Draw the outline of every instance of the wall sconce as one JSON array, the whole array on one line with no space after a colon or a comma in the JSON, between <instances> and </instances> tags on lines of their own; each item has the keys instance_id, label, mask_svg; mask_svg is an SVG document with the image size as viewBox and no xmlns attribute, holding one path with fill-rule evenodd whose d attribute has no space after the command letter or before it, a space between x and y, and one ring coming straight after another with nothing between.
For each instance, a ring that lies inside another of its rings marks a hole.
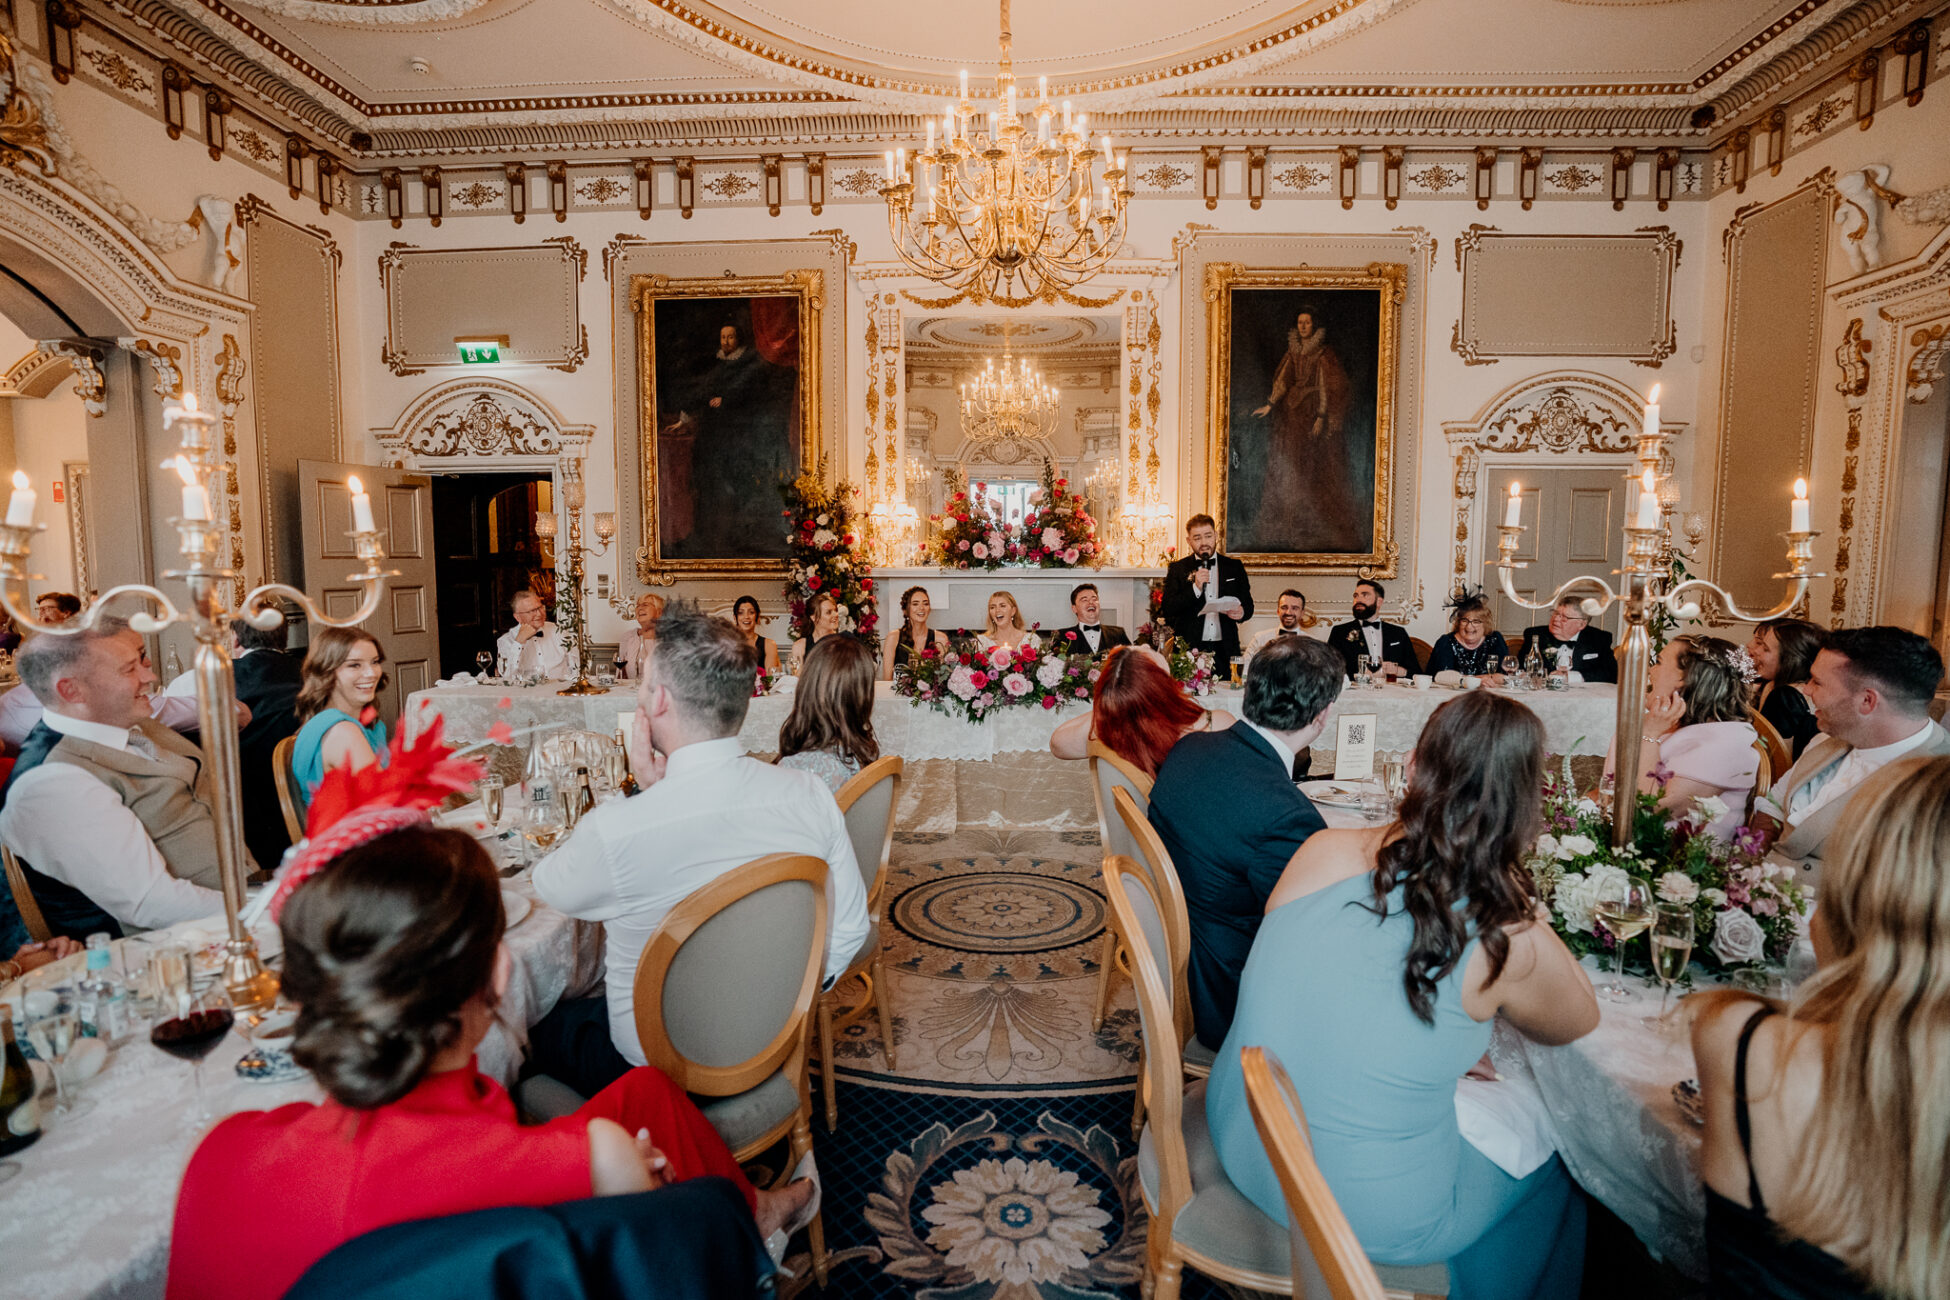
<instances>
[{"instance_id":1,"label":"wall sconce","mask_svg":"<svg viewBox=\"0 0 1950 1300\"><path fill-rule=\"evenodd\" d=\"M404 208L404 191L401 171L397 168L383 168L380 175L381 184L384 191L386 214L392 227L396 229L400 228L403 222Z\"/></svg>"},{"instance_id":2,"label":"wall sconce","mask_svg":"<svg viewBox=\"0 0 1950 1300\"><path fill-rule=\"evenodd\" d=\"M504 177L506 181L508 202L515 222L519 224L524 223L527 207L526 165L518 162L503 163Z\"/></svg>"},{"instance_id":3,"label":"wall sconce","mask_svg":"<svg viewBox=\"0 0 1950 1300\"><path fill-rule=\"evenodd\" d=\"M1402 173L1405 151L1402 146L1383 146L1383 159L1382 189L1385 207L1390 210L1395 209L1401 196Z\"/></svg>"},{"instance_id":4,"label":"wall sconce","mask_svg":"<svg viewBox=\"0 0 1950 1300\"><path fill-rule=\"evenodd\" d=\"M47 54L53 74L58 84L67 84L75 69L76 57L74 32L83 22L83 14L79 7L66 0L49 0L46 7L48 38Z\"/></svg>"},{"instance_id":5,"label":"wall sconce","mask_svg":"<svg viewBox=\"0 0 1950 1300\"><path fill-rule=\"evenodd\" d=\"M1924 20L1912 25L1897 36L1891 46L1892 52L1902 57L1901 89L1909 106L1917 106L1921 101L1929 73L1931 40L1930 21Z\"/></svg>"},{"instance_id":6,"label":"wall sconce","mask_svg":"<svg viewBox=\"0 0 1950 1300\"><path fill-rule=\"evenodd\" d=\"M695 160L690 157L680 157L675 160L676 174L676 193L682 219L691 219L695 205Z\"/></svg>"},{"instance_id":7,"label":"wall sconce","mask_svg":"<svg viewBox=\"0 0 1950 1300\"><path fill-rule=\"evenodd\" d=\"M1879 99L1880 71L1879 55L1871 50L1854 63L1850 69L1850 75L1855 83L1855 107L1858 130L1867 130L1871 126Z\"/></svg>"},{"instance_id":8,"label":"wall sconce","mask_svg":"<svg viewBox=\"0 0 1950 1300\"><path fill-rule=\"evenodd\" d=\"M569 200L569 182L566 161L551 161L544 164L548 185L550 206L558 223L567 221Z\"/></svg>"},{"instance_id":9,"label":"wall sconce","mask_svg":"<svg viewBox=\"0 0 1950 1300\"><path fill-rule=\"evenodd\" d=\"M559 523L556 515L551 511L542 511L538 510L535 515L534 530L537 536L545 541L552 541L558 534Z\"/></svg>"},{"instance_id":10,"label":"wall sconce","mask_svg":"<svg viewBox=\"0 0 1950 1300\"><path fill-rule=\"evenodd\" d=\"M441 224L444 213L444 180L442 169L437 166L423 166L418 170L422 184L426 211L432 226L438 228Z\"/></svg>"},{"instance_id":11,"label":"wall sconce","mask_svg":"<svg viewBox=\"0 0 1950 1300\"><path fill-rule=\"evenodd\" d=\"M1268 149L1263 146L1247 146L1247 159L1246 187L1250 209L1257 210L1262 206L1265 190L1265 171Z\"/></svg>"},{"instance_id":12,"label":"wall sconce","mask_svg":"<svg viewBox=\"0 0 1950 1300\"><path fill-rule=\"evenodd\" d=\"M1663 212L1667 209L1674 195L1677 166L1681 156L1679 149L1670 147L1657 150L1654 189L1658 209Z\"/></svg>"},{"instance_id":13,"label":"wall sconce","mask_svg":"<svg viewBox=\"0 0 1950 1300\"><path fill-rule=\"evenodd\" d=\"M811 214L816 216L821 214L825 200L825 154L809 153L804 156L806 168L808 197Z\"/></svg>"},{"instance_id":14,"label":"wall sconce","mask_svg":"<svg viewBox=\"0 0 1950 1300\"><path fill-rule=\"evenodd\" d=\"M1219 146L1202 146L1203 165L1202 170L1202 194L1207 210L1216 210L1221 193L1221 168L1223 149Z\"/></svg>"},{"instance_id":15,"label":"wall sconce","mask_svg":"<svg viewBox=\"0 0 1950 1300\"><path fill-rule=\"evenodd\" d=\"M166 60L161 64L162 108L167 137L173 141L180 138L184 127L184 94L195 86L186 70L173 60Z\"/></svg>"},{"instance_id":16,"label":"wall sconce","mask_svg":"<svg viewBox=\"0 0 1950 1300\"><path fill-rule=\"evenodd\" d=\"M1614 210L1622 210L1629 196L1630 188L1631 170L1637 155L1637 149L1632 147L1618 147L1611 150L1611 197Z\"/></svg>"},{"instance_id":17,"label":"wall sconce","mask_svg":"<svg viewBox=\"0 0 1950 1300\"><path fill-rule=\"evenodd\" d=\"M206 142L212 161L221 160L227 145L227 118L234 108L234 100L227 94L215 88L206 88L204 96Z\"/></svg>"},{"instance_id":18,"label":"wall sconce","mask_svg":"<svg viewBox=\"0 0 1950 1300\"><path fill-rule=\"evenodd\" d=\"M1339 195L1343 209L1352 209L1358 188L1358 170L1360 151L1359 146L1343 145L1338 149L1339 163Z\"/></svg>"},{"instance_id":19,"label":"wall sconce","mask_svg":"<svg viewBox=\"0 0 1950 1300\"><path fill-rule=\"evenodd\" d=\"M295 200L303 195L303 160L311 151L311 146L295 134L287 136L285 164L286 182L290 198Z\"/></svg>"},{"instance_id":20,"label":"wall sconce","mask_svg":"<svg viewBox=\"0 0 1950 1300\"><path fill-rule=\"evenodd\" d=\"M334 155L319 150L315 170L317 193L321 215L330 215L334 201L337 176L342 166Z\"/></svg>"},{"instance_id":21,"label":"wall sconce","mask_svg":"<svg viewBox=\"0 0 1950 1300\"><path fill-rule=\"evenodd\" d=\"M1527 147L1519 150L1519 181L1518 185L1521 209L1530 210L1538 195L1539 175L1543 150L1535 147Z\"/></svg>"},{"instance_id":22,"label":"wall sconce","mask_svg":"<svg viewBox=\"0 0 1950 1300\"><path fill-rule=\"evenodd\" d=\"M1476 204L1479 210L1487 210L1494 191L1494 172L1498 150L1495 146L1476 147L1475 155L1474 191Z\"/></svg>"},{"instance_id":23,"label":"wall sconce","mask_svg":"<svg viewBox=\"0 0 1950 1300\"><path fill-rule=\"evenodd\" d=\"M654 202L654 184L653 159L637 159L632 161L636 204L641 219L646 220L650 218Z\"/></svg>"},{"instance_id":24,"label":"wall sconce","mask_svg":"<svg viewBox=\"0 0 1950 1300\"><path fill-rule=\"evenodd\" d=\"M761 155L764 197L770 215L776 217L780 215L782 200L781 154Z\"/></svg>"},{"instance_id":25,"label":"wall sconce","mask_svg":"<svg viewBox=\"0 0 1950 1300\"><path fill-rule=\"evenodd\" d=\"M592 523L593 529L600 542L607 544L616 536L616 511L601 511L592 513Z\"/></svg>"},{"instance_id":26,"label":"wall sconce","mask_svg":"<svg viewBox=\"0 0 1950 1300\"><path fill-rule=\"evenodd\" d=\"M1728 146L1731 152L1732 175L1737 193L1744 193L1751 165L1752 141L1750 129L1744 127L1735 131Z\"/></svg>"}]
</instances>

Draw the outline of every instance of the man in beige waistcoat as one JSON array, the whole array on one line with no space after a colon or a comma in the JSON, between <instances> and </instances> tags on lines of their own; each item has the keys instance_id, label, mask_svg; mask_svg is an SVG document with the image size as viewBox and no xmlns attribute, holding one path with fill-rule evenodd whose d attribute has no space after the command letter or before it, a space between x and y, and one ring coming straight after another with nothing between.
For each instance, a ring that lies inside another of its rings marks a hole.
<instances>
[{"instance_id":1,"label":"man in beige waistcoat","mask_svg":"<svg viewBox=\"0 0 1950 1300\"><path fill-rule=\"evenodd\" d=\"M1752 824L1773 842L1773 856L1798 866L1804 884L1817 886L1826 839L1843 818L1851 794L1876 770L1899 757L1950 754L1950 734L1930 718L1929 706L1945 671L1942 658L1925 637L1897 627L1867 627L1833 632L1814 660L1806 692L1821 730L1766 798L1757 800Z\"/></svg>"},{"instance_id":2,"label":"man in beige waistcoat","mask_svg":"<svg viewBox=\"0 0 1950 1300\"><path fill-rule=\"evenodd\" d=\"M44 717L29 736L0 808L0 838L20 857L32 891L53 931L80 938L93 928L126 931L158 928L222 911L209 771L197 746L151 718L145 688L155 680L145 660L142 639L121 620L105 619L87 633L33 637L17 659L23 682L44 705Z\"/></svg>"}]
</instances>

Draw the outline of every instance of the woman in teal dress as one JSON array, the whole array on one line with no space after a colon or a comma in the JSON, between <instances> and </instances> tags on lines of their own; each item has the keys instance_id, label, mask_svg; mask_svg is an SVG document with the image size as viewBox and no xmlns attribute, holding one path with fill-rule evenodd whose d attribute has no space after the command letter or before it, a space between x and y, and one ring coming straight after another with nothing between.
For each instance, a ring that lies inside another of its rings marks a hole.
<instances>
[{"instance_id":1,"label":"woman in teal dress","mask_svg":"<svg viewBox=\"0 0 1950 1300\"><path fill-rule=\"evenodd\" d=\"M387 730L373 709L374 698L385 683L383 647L372 635L359 628L322 628L312 640L303 667L303 682L295 702L296 714L303 724L293 740L292 769L303 800L308 803L327 770L345 765L357 769L388 761Z\"/></svg>"},{"instance_id":2,"label":"woman in teal dress","mask_svg":"<svg viewBox=\"0 0 1950 1300\"><path fill-rule=\"evenodd\" d=\"M1288 1066L1305 1109L1318 1164L1366 1252L1377 1262L1408 1267L1447 1261L1453 1297L1570 1297L1580 1292L1585 1204L1556 1156L1524 1179L1512 1178L1462 1139L1455 1112L1456 1083L1487 1051L1496 1014L1539 1043L1569 1043L1596 1026L1599 1011L1589 981L1548 923L1521 862L1540 830L1544 729L1534 713L1509 698L1482 691L1462 696L1437 710L1420 736L1398 822L1376 829L1317 831L1296 853L1271 897L1242 977L1238 1009L1210 1080L1207 1112L1222 1165L1241 1192L1277 1221L1287 1221L1280 1187L1255 1130L1244 1092L1239 1055L1245 1046L1267 1046Z\"/></svg>"}]
</instances>

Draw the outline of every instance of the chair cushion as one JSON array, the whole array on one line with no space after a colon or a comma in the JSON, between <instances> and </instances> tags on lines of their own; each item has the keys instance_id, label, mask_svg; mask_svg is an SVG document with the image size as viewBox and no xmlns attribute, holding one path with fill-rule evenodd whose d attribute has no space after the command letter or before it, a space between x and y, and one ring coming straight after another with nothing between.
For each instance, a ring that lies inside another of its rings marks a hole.
<instances>
[{"instance_id":1,"label":"chair cushion","mask_svg":"<svg viewBox=\"0 0 1950 1300\"><path fill-rule=\"evenodd\" d=\"M701 1111L735 1154L783 1124L797 1110L800 1100L797 1088L784 1070L780 1070L753 1088L739 1094L717 1098L695 1097Z\"/></svg>"},{"instance_id":2,"label":"chair cushion","mask_svg":"<svg viewBox=\"0 0 1950 1300\"><path fill-rule=\"evenodd\" d=\"M1183 1067L1186 1073L1202 1077L1210 1074L1216 1058L1214 1050L1207 1047L1194 1035L1188 1039L1183 1049L1182 1058Z\"/></svg>"}]
</instances>

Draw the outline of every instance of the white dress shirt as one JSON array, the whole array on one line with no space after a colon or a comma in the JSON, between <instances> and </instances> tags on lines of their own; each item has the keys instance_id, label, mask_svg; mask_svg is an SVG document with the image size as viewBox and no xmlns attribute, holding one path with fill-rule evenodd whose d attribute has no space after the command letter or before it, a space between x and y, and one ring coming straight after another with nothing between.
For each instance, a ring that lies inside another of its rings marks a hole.
<instances>
[{"instance_id":1,"label":"white dress shirt","mask_svg":"<svg viewBox=\"0 0 1950 1300\"><path fill-rule=\"evenodd\" d=\"M1783 811L1775 801L1765 799L1757 801L1756 807L1791 827L1827 804L1845 797L1881 767L1920 747L1929 737L1935 724L1927 718L1918 731L1905 739L1875 748L1851 748L1841 759L1810 778L1795 791L1791 805Z\"/></svg>"},{"instance_id":2,"label":"white dress shirt","mask_svg":"<svg viewBox=\"0 0 1950 1300\"><path fill-rule=\"evenodd\" d=\"M673 907L702 887L743 864L772 853L810 854L828 863L829 937L825 967L828 980L842 974L866 941L870 927L865 890L844 820L826 784L809 772L773 766L746 756L735 736L688 745L668 755L665 776L634 798L609 802L587 813L565 844L536 867L532 881L540 898L573 917L605 924L606 984L612 1043L636 1066L647 1063L637 1033L633 1004L634 981L643 948Z\"/></svg>"},{"instance_id":3,"label":"white dress shirt","mask_svg":"<svg viewBox=\"0 0 1950 1300\"><path fill-rule=\"evenodd\" d=\"M18 750L35 725L42 720L43 706L24 683L0 693L0 738L10 749ZM180 732L196 730L200 724L193 688L188 696L162 693L150 697L151 714L158 723ZM240 727L247 725L251 713L240 700L237 704ZM193 680L194 673L184 673L184 678Z\"/></svg>"},{"instance_id":4,"label":"white dress shirt","mask_svg":"<svg viewBox=\"0 0 1950 1300\"><path fill-rule=\"evenodd\" d=\"M571 675L569 654L556 624L547 622L540 633L525 642L518 640L519 625L502 634L497 643L498 658L497 673L502 676L525 675L539 673L547 677L560 679Z\"/></svg>"},{"instance_id":5,"label":"white dress shirt","mask_svg":"<svg viewBox=\"0 0 1950 1300\"><path fill-rule=\"evenodd\" d=\"M1240 723L1251 729L1270 745L1279 757L1284 771L1291 777L1297 756L1295 752L1277 735L1253 722L1242 717Z\"/></svg>"},{"instance_id":6,"label":"white dress shirt","mask_svg":"<svg viewBox=\"0 0 1950 1300\"><path fill-rule=\"evenodd\" d=\"M141 821L111 788L87 771L67 762L47 761L19 775L0 814L0 839L37 870L79 890L128 929L150 930L210 916L224 910L221 893L172 876ZM150 742L135 732L50 712L43 719L52 730L117 750L150 753Z\"/></svg>"}]
</instances>

